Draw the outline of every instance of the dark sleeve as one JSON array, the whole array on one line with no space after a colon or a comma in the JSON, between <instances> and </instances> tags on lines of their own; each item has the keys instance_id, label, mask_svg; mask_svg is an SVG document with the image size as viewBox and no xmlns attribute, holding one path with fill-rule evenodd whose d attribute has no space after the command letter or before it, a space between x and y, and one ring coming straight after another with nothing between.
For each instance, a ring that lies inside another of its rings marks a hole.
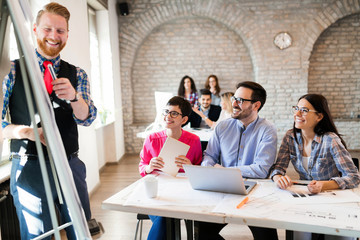
<instances>
[{"instance_id":1,"label":"dark sleeve","mask_svg":"<svg viewBox=\"0 0 360 240\"><path fill-rule=\"evenodd\" d=\"M213 121L217 121L219 117L221 112L221 108L220 106L212 105L211 106L209 113L209 119Z\"/></svg>"}]
</instances>

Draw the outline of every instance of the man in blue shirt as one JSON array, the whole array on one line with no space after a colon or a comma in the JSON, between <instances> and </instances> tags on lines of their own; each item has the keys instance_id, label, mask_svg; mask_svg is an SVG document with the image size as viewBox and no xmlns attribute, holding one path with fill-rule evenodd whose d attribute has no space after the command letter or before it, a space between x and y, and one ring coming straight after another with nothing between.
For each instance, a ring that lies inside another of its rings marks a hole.
<instances>
[{"instance_id":1,"label":"man in blue shirt","mask_svg":"<svg viewBox=\"0 0 360 240\"><path fill-rule=\"evenodd\" d=\"M263 118L259 118L258 113L264 105L266 100L266 90L260 85L254 82L246 81L238 84L235 94L232 98L232 103L233 109L232 118L222 121L217 125L205 151L202 166L227 167L239 168L242 172L243 177L248 178L267 178L269 174L269 170L275 161L277 146L277 131L275 126ZM201 222L197 222L198 239L224 239L218 234L226 224L221 224ZM256 227L249 227L255 239L278 239L276 229L272 229Z\"/></svg>"}]
</instances>

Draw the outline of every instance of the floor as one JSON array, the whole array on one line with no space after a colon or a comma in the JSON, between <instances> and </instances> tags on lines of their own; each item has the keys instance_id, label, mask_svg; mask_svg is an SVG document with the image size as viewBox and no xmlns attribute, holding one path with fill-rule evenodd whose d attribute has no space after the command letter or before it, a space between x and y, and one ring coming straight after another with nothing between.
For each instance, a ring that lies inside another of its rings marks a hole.
<instances>
[{"instance_id":1,"label":"floor","mask_svg":"<svg viewBox=\"0 0 360 240\"><path fill-rule=\"evenodd\" d=\"M92 215L97 221L101 223L105 232L94 236L94 239L109 240L118 239L125 240L134 239L135 231L137 222L135 213L128 213L106 210L101 209L101 202L111 196L140 178L138 171L138 163L139 159L138 155L127 155L117 164L106 165L100 175L101 186L99 188L91 197L91 201ZM231 224L222 229L221 235L228 240L248 240L253 239L250 231L247 226ZM146 239L149 230L151 226L151 220L145 220L143 227L143 239ZM285 230L278 230L279 238L280 240L285 239ZM182 239L186 239L185 227L182 220Z\"/></svg>"}]
</instances>

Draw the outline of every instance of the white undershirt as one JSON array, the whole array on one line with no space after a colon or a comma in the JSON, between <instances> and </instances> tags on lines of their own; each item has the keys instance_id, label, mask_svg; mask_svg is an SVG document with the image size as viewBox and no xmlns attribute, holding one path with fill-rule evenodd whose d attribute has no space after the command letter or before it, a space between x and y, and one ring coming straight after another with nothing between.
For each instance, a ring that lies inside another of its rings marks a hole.
<instances>
[{"instance_id":1,"label":"white undershirt","mask_svg":"<svg viewBox=\"0 0 360 240\"><path fill-rule=\"evenodd\" d=\"M302 156L302 160L303 166L304 167L307 172L308 170L308 165L310 158L311 157L308 157Z\"/></svg>"}]
</instances>

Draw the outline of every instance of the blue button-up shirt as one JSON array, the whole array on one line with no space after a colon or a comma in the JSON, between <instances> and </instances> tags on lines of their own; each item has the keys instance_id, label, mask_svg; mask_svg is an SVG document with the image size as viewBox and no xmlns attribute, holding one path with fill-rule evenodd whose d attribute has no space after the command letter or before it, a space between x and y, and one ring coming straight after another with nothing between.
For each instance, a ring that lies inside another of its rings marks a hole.
<instances>
[{"instance_id":1,"label":"blue button-up shirt","mask_svg":"<svg viewBox=\"0 0 360 240\"><path fill-rule=\"evenodd\" d=\"M299 174L302 180L335 180L341 189L356 187L360 182L360 176L353 162L349 153L341 142L340 138L335 133L329 132L322 135L315 135L311 145L311 154L308 165L308 171L304 168L302 160L303 152L303 142L300 131L296 133L297 143L295 140L295 136L292 129L287 131L282 141L279 151L276 163L273 168L275 168L271 175L272 177L278 174L285 175L287 167L291 161L295 169Z\"/></svg>"},{"instance_id":2,"label":"blue button-up shirt","mask_svg":"<svg viewBox=\"0 0 360 240\"><path fill-rule=\"evenodd\" d=\"M89 114L88 118L84 120L80 120L76 118L74 114L73 115L75 122L79 125L88 126L96 119L97 110L90 96L90 86L89 82L88 77L84 70L78 67L77 68L77 84L76 91L80 93L82 97L89 107ZM10 97L12 93L15 82L15 74L16 74L14 61L12 61L11 66L10 73L4 78L3 83L3 97L2 124L2 128L4 128L11 123L4 121L8 109ZM58 74L60 67L60 56L50 60L54 67L55 73ZM46 59L36 51L37 59L41 70L43 74L45 69L44 70L43 62L48 60Z\"/></svg>"},{"instance_id":3,"label":"blue button-up shirt","mask_svg":"<svg viewBox=\"0 0 360 240\"><path fill-rule=\"evenodd\" d=\"M262 118L258 118L248 125L243 132L244 127L241 121L233 118L227 119L219 122L215 129L213 134L208 143L202 164L204 166L212 166L216 164L220 164L225 167L235 167L240 169L244 177L251 178L265 178L268 176L270 167L272 166L275 160L277 148L277 131L274 125Z\"/></svg>"}]
</instances>

